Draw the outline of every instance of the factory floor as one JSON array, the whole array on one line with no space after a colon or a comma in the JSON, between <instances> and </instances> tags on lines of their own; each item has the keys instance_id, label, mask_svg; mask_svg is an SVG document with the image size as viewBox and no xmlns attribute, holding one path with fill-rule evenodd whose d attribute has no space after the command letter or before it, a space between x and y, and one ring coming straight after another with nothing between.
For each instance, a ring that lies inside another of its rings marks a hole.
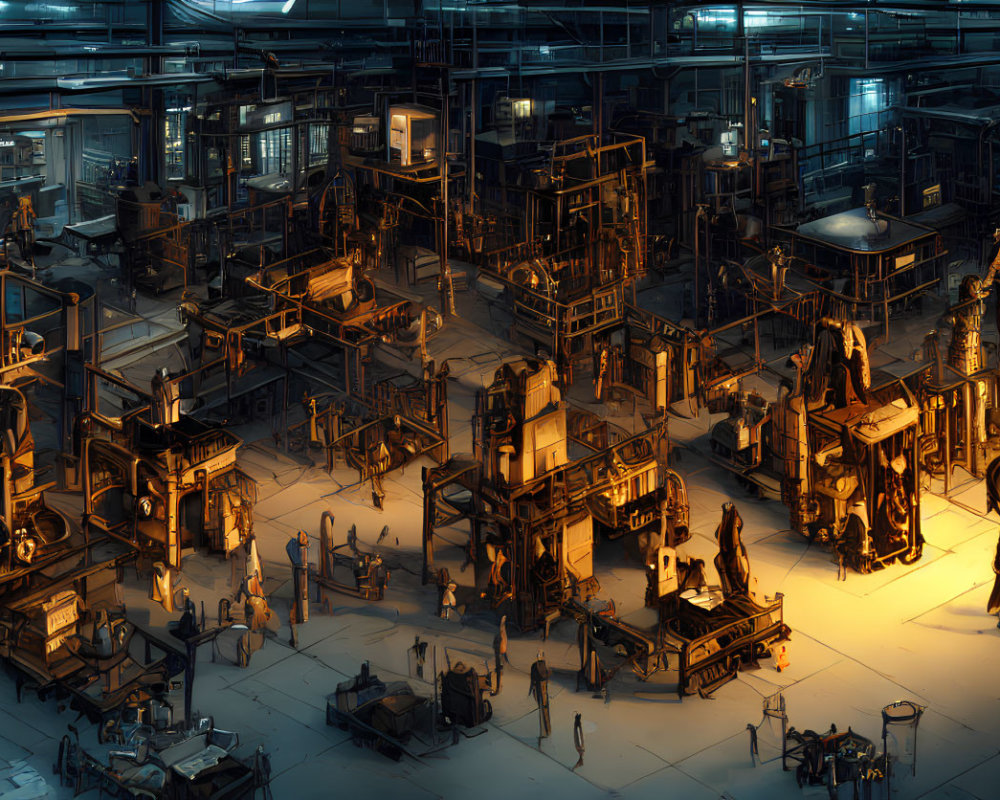
<instances>
[{"instance_id":1,"label":"factory floor","mask_svg":"<svg viewBox=\"0 0 1000 800\"><path fill-rule=\"evenodd\" d=\"M242 755L262 744L272 758L272 795L279 800L334 797L461 798L676 798L680 800L745 800L827 796L826 786L798 788L793 774L781 771L781 725L763 715L765 699L782 693L790 725L800 730L851 729L881 745L882 707L906 699L926 707L914 742L901 727L888 745L899 757L891 797L933 800L994 800L1000 785L1000 631L985 611L998 528L995 516L987 517L981 482L959 480L951 500L925 492L921 504L925 551L919 562L840 580L831 554L788 530L788 511L777 501L756 499L707 458L710 426L724 417L703 412L697 419L670 418L674 465L688 483L692 535L681 553L704 559L710 582L714 582L715 531L724 501L737 503L753 576L761 594L783 593L785 621L793 630L786 670L767 658L708 698L677 697L669 670L644 683L626 669L617 673L604 697L575 691L579 662L574 622L556 622L549 637L511 634L501 693L491 699L494 714L480 735L423 732L410 746L424 758L397 762L353 745L348 734L325 724L326 696L357 673L364 660L382 680L407 679L416 692L432 696L433 684L415 677L408 651L417 636L428 644L425 678L458 661L491 666L496 618L466 609L444 621L436 615L437 591L421 584L421 461L386 479L385 511L372 508L370 489L350 469L323 470L320 455L286 454L277 449L266 425L237 430L247 441L239 460L260 486L253 524L280 629L242 670L205 647L199 654L193 704L223 729L239 731ZM315 602L293 648L289 641L290 571L284 545L301 528L317 547L320 515L327 510L335 514L335 541L346 542L348 527L356 524L360 549L382 551L392 573L384 601L372 603L330 593L328 610ZM28 694L17 704L13 679L0 679L0 799L73 796L51 773L60 739L76 715ZM433 358L450 360L452 454L469 450L474 391L488 383L503 359L519 351L498 335L505 323L471 290L460 295L460 315L430 342ZM619 542L603 543L594 556L603 598L613 598L622 618L642 619L645 572ZM231 593L229 563L194 551L184 557L182 584L213 619L219 598ZM550 685L552 735L539 744L537 707L528 692L530 665L541 652L552 670ZM147 599L147 585L128 569L124 596L131 616L140 624L161 627L172 617ZM460 570L465 526L444 532L436 553L458 581L460 606L472 576ZM46 795L37 782L15 790L2 767L23 760L48 782ZM919 344L920 323L912 324L913 335L881 347L885 362L907 358ZM641 428L641 409L628 400L611 407L614 422L629 430ZM579 768L572 727L576 713L582 714L585 752ZM571 402L596 410L585 379L571 393ZM80 719L81 741L98 752L95 729ZM747 724L758 725L759 757L752 760ZM778 375L768 372L754 383L773 393ZM79 507L79 497L60 495L59 507ZM875 786L873 798L887 798L885 784Z\"/></svg>"}]
</instances>

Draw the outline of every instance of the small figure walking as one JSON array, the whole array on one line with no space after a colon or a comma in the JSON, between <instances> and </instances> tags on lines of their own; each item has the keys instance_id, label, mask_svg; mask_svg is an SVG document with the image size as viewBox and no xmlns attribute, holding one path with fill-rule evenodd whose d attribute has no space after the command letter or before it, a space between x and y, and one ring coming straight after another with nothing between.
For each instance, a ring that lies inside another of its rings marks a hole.
<instances>
[{"instance_id":1,"label":"small figure walking","mask_svg":"<svg viewBox=\"0 0 1000 800\"><path fill-rule=\"evenodd\" d=\"M290 539L286 545L286 552L291 562L293 577L293 602L289 616L289 620L291 632L290 643L292 647L297 647L297 625L302 624L308 621L308 534L301 529L295 538Z\"/></svg>"},{"instance_id":2,"label":"small figure walking","mask_svg":"<svg viewBox=\"0 0 1000 800\"><path fill-rule=\"evenodd\" d=\"M508 643L508 639L506 629L506 615L502 615L499 625L499 629L493 640L493 646L495 658L496 687L493 695L499 694L502 686L502 679L503 663L511 664L507 655Z\"/></svg>"},{"instance_id":3,"label":"small figure walking","mask_svg":"<svg viewBox=\"0 0 1000 800\"><path fill-rule=\"evenodd\" d=\"M575 770L583 765L585 748L584 735L582 727L582 717L581 713L576 713L575 716L573 738L574 736L574 744L579 756L578 760L572 769Z\"/></svg>"},{"instance_id":4,"label":"small figure walking","mask_svg":"<svg viewBox=\"0 0 1000 800\"><path fill-rule=\"evenodd\" d=\"M548 687L549 671L545 662L543 654L538 652L536 662L531 666L529 695L533 695L537 703L539 714L539 730L538 745L540 750L542 739L551 736L550 712L549 708Z\"/></svg>"},{"instance_id":5,"label":"small figure walking","mask_svg":"<svg viewBox=\"0 0 1000 800\"><path fill-rule=\"evenodd\" d=\"M454 582L450 580L447 584L442 594L440 614L441 618L446 620L450 619L450 613L456 606L456 600L455 591L458 585Z\"/></svg>"}]
</instances>

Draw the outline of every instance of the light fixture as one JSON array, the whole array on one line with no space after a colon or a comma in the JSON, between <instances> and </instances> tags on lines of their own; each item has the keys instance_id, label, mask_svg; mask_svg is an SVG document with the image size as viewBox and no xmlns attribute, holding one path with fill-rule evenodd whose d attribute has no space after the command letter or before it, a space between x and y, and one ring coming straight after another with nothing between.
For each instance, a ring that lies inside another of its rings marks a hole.
<instances>
[{"instance_id":1,"label":"light fixture","mask_svg":"<svg viewBox=\"0 0 1000 800\"><path fill-rule=\"evenodd\" d=\"M264 7L255 10L263 12L273 11L274 7L277 6L280 0L231 0L232 5L244 5L257 4ZM286 0L281 4L280 13L287 14L292 9L295 4L296 0ZM248 11L252 12L256 9L247 9Z\"/></svg>"}]
</instances>

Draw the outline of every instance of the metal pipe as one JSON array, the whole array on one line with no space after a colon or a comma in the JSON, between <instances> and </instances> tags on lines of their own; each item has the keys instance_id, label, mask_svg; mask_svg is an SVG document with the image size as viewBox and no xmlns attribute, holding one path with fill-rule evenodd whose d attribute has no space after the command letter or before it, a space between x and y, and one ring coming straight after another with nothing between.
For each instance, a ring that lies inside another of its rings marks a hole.
<instances>
[{"instance_id":1,"label":"metal pipe","mask_svg":"<svg viewBox=\"0 0 1000 800\"><path fill-rule=\"evenodd\" d=\"M905 216L906 170L906 160L907 158L905 124L901 121L900 127L901 141L900 180L899 203L899 217Z\"/></svg>"},{"instance_id":2,"label":"metal pipe","mask_svg":"<svg viewBox=\"0 0 1000 800\"><path fill-rule=\"evenodd\" d=\"M869 11L866 7L865 12L865 27L864 31L865 35L865 45L864 66L865 70L869 69Z\"/></svg>"}]
</instances>

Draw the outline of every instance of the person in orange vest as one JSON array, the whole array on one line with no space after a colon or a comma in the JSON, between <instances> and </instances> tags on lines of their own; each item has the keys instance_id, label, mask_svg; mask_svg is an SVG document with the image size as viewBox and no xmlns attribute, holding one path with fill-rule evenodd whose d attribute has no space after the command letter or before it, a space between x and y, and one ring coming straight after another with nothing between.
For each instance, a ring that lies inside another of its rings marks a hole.
<instances>
[{"instance_id":1,"label":"person in orange vest","mask_svg":"<svg viewBox=\"0 0 1000 800\"><path fill-rule=\"evenodd\" d=\"M774 645L774 657L776 669L779 673L790 666L787 644L783 642Z\"/></svg>"}]
</instances>

